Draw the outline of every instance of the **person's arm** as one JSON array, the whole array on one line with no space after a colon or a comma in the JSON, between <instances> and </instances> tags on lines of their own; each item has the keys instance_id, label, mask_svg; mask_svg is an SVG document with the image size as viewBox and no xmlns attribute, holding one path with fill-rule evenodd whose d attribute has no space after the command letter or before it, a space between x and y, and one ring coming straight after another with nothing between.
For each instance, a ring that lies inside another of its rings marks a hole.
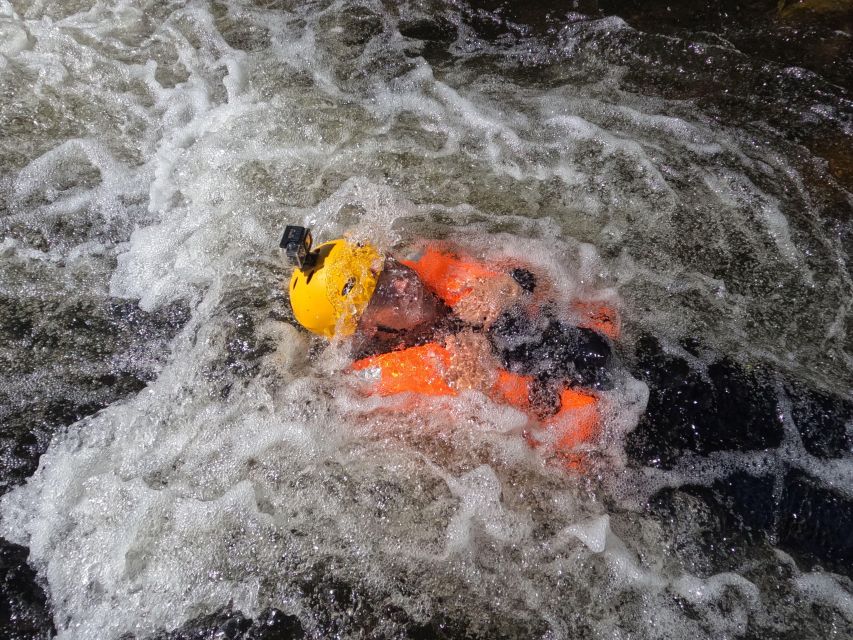
<instances>
[{"instance_id":1,"label":"person's arm","mask_svg":"<svg viewBox=\"0 0 853 640\"><path fill-rule=\"evenodd\" d=\"M468 329L461 332L447 336L445 340L445 346L450 354L450 362L445 375L451 387L458 391L462 391L472 389L484 392L488 392L494 384L498 373L499 365L488 339L482 334Z\"/></svg>"},{"instance_id":2,"label":"person's arm","mask_svg":"<svg viewBox=\"0 0 853 640\"><path fill-rule=\"evenodd\" d=\"M515 303L523 293L522 287L509 274L498 274L490 277L478 278L471 283L471 291L456 303L453 307L454 312L464 323L477 327L490 328L502 313Z\"/></svg>"}]
</instances>

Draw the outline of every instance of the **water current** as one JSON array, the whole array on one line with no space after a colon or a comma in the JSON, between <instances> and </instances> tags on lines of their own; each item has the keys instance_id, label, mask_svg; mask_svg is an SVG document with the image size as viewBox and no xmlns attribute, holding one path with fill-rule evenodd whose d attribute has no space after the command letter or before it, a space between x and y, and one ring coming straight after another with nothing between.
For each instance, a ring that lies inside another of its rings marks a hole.
<instances>
[{"instance_id":1,"label":"water current","mask_svg":"<svg viewBox=\"0 0 853 640\"><path fill-rule=\"evenodd\" d=\"M518 3L225 0L0 0L0 536L0 634L17 639L218 638L848 638L853 636L853 284L849 265L853 219L853 45L849 2L548 2ZM321 241L348 232L390 251L424 238L454 240L485 258L522 260L549 276L558 299L605 299L619 308L623 326L616 386L608 395L605 433L581 474L554 465L519 436L524 416L477 393L412 405L363 395L347 369L346 346L311 337L294 323L284 285L289 274L277 242L286 223L310 225Z\"/></svg>"}]
</instances>

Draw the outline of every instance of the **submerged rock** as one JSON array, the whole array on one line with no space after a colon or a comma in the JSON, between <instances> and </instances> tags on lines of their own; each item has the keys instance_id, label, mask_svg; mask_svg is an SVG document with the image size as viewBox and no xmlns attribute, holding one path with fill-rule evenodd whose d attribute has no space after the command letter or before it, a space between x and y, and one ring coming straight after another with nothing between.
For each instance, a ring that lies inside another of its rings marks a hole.
<instances>
[{"instance_id":1,"label":"submerged rock","mask_svg":"<svg viewBox=\"0 0 853 640\"><path fill-rule=\"evenodd\" d=\"M842 574L853 579L853 540L849 535L853 522L853 500L821 485L819 481L802 472L791 470L780 479L767 475L758 476L737 472L706 486L686 484L676 489L663 489L650 502L653 511L670 529L676 555L686 570L699 575L709 575L729 571L744 572L744 567L758 557L772 555L771 548L776 547L790 554L803 572L820 568Z\"/></svg>"},{"instance_id":2,"label":"submerged rock","mask_svg":"<svg viewBox=\"0 0 853 640\"><path fill-rule=\"evenodd\" d=\"M632 373L650 386L650 395L646 411L636 429L628 437L627 449L632 458L641 463L666 468L686 452L704 455L719 451L748 451L777 447L782 442L783 428L776 415L776 398L768 372L758 369L749 371L730 359L721 358L703 369L690 365L685 358L666 353L656 338L648 336L638 341Z\"/></svg>"},{"instance_id":3,"label":"submerged rock","mask_svg":"<svg viewBox=\"0 0 853 640\"><path fill-rule=\"evenodd\" d=\"M91 298L84 294L74 298L55 296L10 298L0 295L0 336L6 347L0 358L0 471L0 495L4 494L34 472L55 431L94 413L117 401L141 390L155 375L167 343L187 320L189 313L184 304L171 305L152 313L142 311L133 301Z\"/></svg>"},{"instance_id":4,"label":"submerged rock","mask_svg":"<svg viewBox=\"0 0 853 640\"><path fill-rule=\"evenodd\" d=\"M781 19L793 21L818 16L832 16L836 17L846 14L853 17L853 5L847 0L779 0L778 5L778 14Z\"/></svg>"},{"instance_id":5,"label":"submerged rock","mask_svg":"<svg viewBox=\"0 0 853 640\"><path fill-rule=\"evenodd\" d=\"M287 615L276 609L267 609L255 619L245 617L240 613L225 610L190 620L177 629L169 632L163 632L152 637L152 640L206 640L213 637L219 640L300 640L306 636L301 624L295 616ZM122 640L131 640L135 636L123 636Z\"/></svg>"},{"instance_id":6,"label":"submerged rock","mask_svg":"<svg viewBox=\"0 0 853 640\"><path fill-rule=\"evenodd\" d=\"M812 389L800 383L791 382L785 387L792 404L792 416L806 450L812 455L822 458L838 459L853 453L853 431L850 427L853 416L853 401L825 392Z\"/></svg>"},{"instance_id":7,"label":"submerged rock","mask_svg":"<svg viewBox=\"0 0 853 640\"><path fill-rule=\"evenodd\" d=\"M8 542L0 537L0 636L6 640L46 640L56 635L46 594L37 581L35 572L27 563L28 552L26 548Z\"/></svg>"}]
</instances>

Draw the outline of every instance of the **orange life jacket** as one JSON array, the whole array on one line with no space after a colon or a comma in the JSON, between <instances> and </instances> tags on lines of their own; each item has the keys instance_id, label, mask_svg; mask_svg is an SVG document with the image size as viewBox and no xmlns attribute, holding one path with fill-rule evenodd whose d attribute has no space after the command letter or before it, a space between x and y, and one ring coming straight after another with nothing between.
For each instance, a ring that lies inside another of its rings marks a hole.
<instances>
[{"instance_id":1,"label":"orange life jacket","mask_svg":"<svg viewBox=\"0 0 853 640\"><path fill-rule=\"evenodd\" d=\"M447 347L436 342L368 357L356 361L351 365L354 371L373 370L376 375L374 391L382 397L406 392L431 396L450 396L458 394L446 377L453 354ZM565 466L578 470L580 464L575 453L579 446L592 441L599 435L601 420L598 395L592 391L565 388L560 392L560 411L540 424L549 433L556 453L563 458ZM474 261L458 257L430 246L417 260L401 261L416 272L425 285L452 307L471 292L476 279L493 276L501 273ZM493 400L511 405L534 418L530 398L533 377L500 370L488 394ZM602 303L578 302L572 308L581 318L580 326L594 329L612 338L618 337L619 325L616 312ZM528 438L534 446L537 440Z\"/></svg>"},{"instance_id":2,"label":"orange life jacket","mask_svg":"<svg viewBox=\"0 0 853 640\"><path fill-rule=\"evenodd\" d=\"M477 279L497 276L500 272L488 268L481 264L471 260L466 260L441 250L433 246L429 246L417 260L402 260L403 264L413 269L428 288L438 295L451 308L470 293Z\"/></svg>"}]
</instances>

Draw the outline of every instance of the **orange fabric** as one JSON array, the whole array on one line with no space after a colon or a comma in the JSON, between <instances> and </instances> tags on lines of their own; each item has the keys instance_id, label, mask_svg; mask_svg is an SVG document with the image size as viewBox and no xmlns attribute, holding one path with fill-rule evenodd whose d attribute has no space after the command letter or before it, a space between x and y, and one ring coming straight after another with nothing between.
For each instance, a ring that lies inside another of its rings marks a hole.
<instances>
[{"instance_id":1,"label":"orange fabric","mask_svg":"<svg viewBox=\"0 0 853 640\"><path fill-rule=\"evenodd\" d=\"M498 272L491 270L476 262L458 258L448 253L443 252L434 247L428 247L419 259L412 261L401 261L407 266L414 269L423 282L447 304L452 307L471 292L474 281L478 278L486 278L498 276Z\"/></svg>"},{"instance_id":2,"label":"orange fabric","mask_svg":"<svg viewBox=\"0 0 853 640\"><path fill-rule=\"evenodd\" d=\"M500 273L472 260L457 257L434 246L429 246L417 260L403 260L402 263L414 270L429 289L435 293L447 304L452 307L470 293L477 279L495 277ZM580 316L579 326L595 330L612 339L617 340L621 333L621 322L617 310L602 301L575 301L572 305L572 310Z\"/></svg>"},{"instance_id":3,"label":"orange fabric","mask_svg":"<svg viewBox=\"0 0 853 640\"><path fill-rule=\"evenodd\" d=\"M352 367L356 372L375 367L379 370L376 392L383 396L408 392L434 396L456 395L456 391L450 386L444 376L451 362L451 352L440 344L432 343L424 345L364 358L353 363ZM560 393L560 410L543 424L545 429L554 433L554 455L568 472L583 473L587 467L585 453L576 449L580 445L593 440L600 432L600 416L597 397L588 392L567 388ZM504 402L530 414L531 410L529 397L530 385L534 378L500 370L490 395L497 401ZM536 447L539 443L533 432L525 432L525 437L531 446Z\"/></svg>"},{"instance_id":4,"label":"orange fabric","mask_svg":"<svg viewBox=\"0 0 853 640\"><path fill-rule=\"evenodd\" d=\"M431 343L424 345L364 358L353 363L352 368L357 371L375 367L379 369L380 375L376 391L383 396L407 392L412 392L428 395L456 395L443 376L450 364L450 352L441 345Z\"/></svg>"},{"instance_id":5,"label":"orange fabric","mask_svg":"<svg viewBox=\"0 0 853 640\"><path fill-rule=\"evenodd\" d=\"M572 310L580 316L579 326L586 328L592 329L614 340L619 338L621 331L621 324L619 316L615 309L602 302L589 302L575 301L572 305Z\"/></svg>"},{"instance_id":6,"label":"orange fabric","mask_svg":"<svg viewBox=\"0 0 853 640\"><path fill-rule=\"evenodd\" d=\"M431 395L456 395L456 391L449 385L444 375L450 365L451 353L447 348L435 343L424 345L364 358L353 363L352 367L356 372L375 367L379 370L376 392L383 396L409 392ZM545 428L556 433L555 447L558 452L566 452L597 437L600 418L596 396L588 392L567 388L560 393L560 411L545 422ZM490 393L494 399L509 404L526 412L531 412L529 393L532 377L515 374L501 370Z\"/></svg>"},{"instance_id":7,"label":"orange fabric","mask_svg":"<svg viewBox=\"0 0 853 640\"><path fill-rule=\"evenodd\" d=\"M533 379L532 376L524 376L501 370L499 373L496 381L492 388L492 393L495 398L503 401L510 405L528 412L530 407L529 395L530 385Z\"/></svg>"},{"instance_id":8,"label":"orange fabric","mask_svg":"<svg viewBox=\"0 0 853 640\"><path fill-rule=\"evenodd\" d=\"M380 369L376 392L383 396L409 392L435 396L456 394L444 376L450 365L452 355L448 349L438 344L433 343L370 357L355 362L352 366L356 372L373 367ZM576 450L578 446L597 437L600 430L600 416L597 397L590 393L566 388L560 394L561 409L541 426L555 434L554 452L566 469L581 473L585 470L584 452ZM402 263L414 270L426 286L452 307L470 293L477 279L494 277L500 274L476 262L460 258L429 246L418 260L403 260ZM501 370L490 392L494 400L504 402L529 414L532 412L529 395L533 376L524 376ZM579 325L599 332L613 339L618 339L621 330L619 316L614 309L601 302L578 302L573 303L573 309L581 318ZM525 437L532 446L538 445L534 432L525 432Z\"/></svg>"},{"instance_id":9,"label":"orange fabric","mask_svg":"<svg viewBox=\"0 0 853 640\"><path fill-rule=\"evenodd\" d=\"M560 396L561 406L560 411L547 422L547 428L556 432L555 449L559 452L566 452L585 442L589 442L598 435L598 427L600 418L597 405L597 398L589 393L567 388L562 391Z\"/></svg>"}]
</instances>

